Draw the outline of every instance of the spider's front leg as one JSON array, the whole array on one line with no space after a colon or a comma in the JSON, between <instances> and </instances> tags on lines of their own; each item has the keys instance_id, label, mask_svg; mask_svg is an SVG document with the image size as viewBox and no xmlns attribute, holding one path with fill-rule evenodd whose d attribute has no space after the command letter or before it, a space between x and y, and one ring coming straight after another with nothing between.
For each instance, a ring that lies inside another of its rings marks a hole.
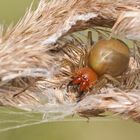
<instances>
[{"instance_id":1,"label":"spider's front leg","mask_svg":"<svg viewBox=\"0 0 140 140\"><path fill-rule=\"evenodd\" d=\"M67 92L70 92L71 90L71 88L74 92L78 90L78 84L74 84L72 79L67 85Z\"/></svg>"},{"instance_id":2,"label":"spider's front leg","mask_svg":"<svg viewBox=\"0 0 140 140\"><path fill-rule=\"evenodd\" d=\"M67 86L67 92L71 92L69 91L72 90L72 92L74 92L76 96L75 95L77 102L78 102L82 100L85 94L85 91L83 89L86 84L81 83L83 82L75 84L75 83L73 82L77 80L73 80L69 82ZM70 89L70 88L71 88L72 89Z\"/></svg>"},{"instance_id":3,"label":"spider's front leg","mask_svg":"<svg viewBox=\"0 0 140 140\"><path fill-rule=\"evenodd\" d=\"M67 85L67 92L71 91L70 90L70 87L74 85L73 84L71 80Z\"/></svg>"},{"instance_id":4,"label":"spider's front leg","mask_svg":"<svg viewBox=\"0 0 140 140\"><path fill-rule=\"evenodd\" d=\"M89 81L82 81L79 86L78 93L77 97L78 101L82 100L83 98L89 90L90 84L89 86Z\"/></svg>"}]
</instances>

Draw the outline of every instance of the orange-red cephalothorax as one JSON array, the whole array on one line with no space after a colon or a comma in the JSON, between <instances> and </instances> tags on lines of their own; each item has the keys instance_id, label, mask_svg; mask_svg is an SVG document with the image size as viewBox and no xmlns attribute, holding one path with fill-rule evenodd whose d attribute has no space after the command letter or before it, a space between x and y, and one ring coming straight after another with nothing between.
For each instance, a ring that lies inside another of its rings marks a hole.
<instances>
[{"instance_id":1,"label":"orange-red cephalothorax","mask_svg":"<svg viewBox=\"0 0 140 140\"><path fill-rule=\"evenodd\" d=\"M74 77L72 81L72 84L75 84L79 85L79 89L80 93L82 91L86 91L90 89L88 88L90 88L94 85L95 85L96 82L98 78L97 74L90 68L88 67L85 67L78 69L75 73Z\"/></svg>"}]
</instances>

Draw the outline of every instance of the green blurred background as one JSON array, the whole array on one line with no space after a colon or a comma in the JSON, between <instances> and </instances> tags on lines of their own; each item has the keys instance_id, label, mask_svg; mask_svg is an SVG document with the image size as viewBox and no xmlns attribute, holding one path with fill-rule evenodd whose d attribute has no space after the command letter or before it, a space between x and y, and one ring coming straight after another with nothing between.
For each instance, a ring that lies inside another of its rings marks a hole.
<instances>
[{"instance_id":1,"label":"green blurred background","mask_svg":"<svg viewBox=\"0 0 140 140\"><path fill-rule=\"evenodd\" d=\"M109 140L139 140L140 138L140 124L136 123L132 121L131 120L127 121L112 117L108 117L110 118L95 118L88 122L87 121L86 119L76 119L78 118L65 119L64 121L54 122L45 123L16 129L3 132L0 132L0 140L53 140L102 140L100 139ZM33 0L0 0L0 24L5 24L6 26L10 24L11 23L16 23L24 14L26 10L30 5L32 1ZM11 120L11 115L7 109L7 114L5 117L2 112L3 108L0 108L0 128L3 127L7 127L5 122L3 121ZM14 119L19 121L19 116L15 115ZM26 116L24 116L24 121L28 121L28 114L26 118ZM37 5L38 0L34 0L35 6ZM21 123L23 119L20 118ZM15 125L17 124L12 124Z\"/></svg>"}]
</instances>

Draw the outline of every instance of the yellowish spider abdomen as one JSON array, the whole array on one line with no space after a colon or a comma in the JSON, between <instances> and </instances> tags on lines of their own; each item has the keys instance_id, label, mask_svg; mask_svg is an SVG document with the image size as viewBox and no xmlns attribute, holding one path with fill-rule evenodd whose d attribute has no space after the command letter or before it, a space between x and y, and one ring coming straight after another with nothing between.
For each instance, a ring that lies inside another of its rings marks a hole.
<instances>
[{"instance_id":1,"label":"yellowish spider abdomen","mask_svg":"<svg viewBox=\"0 0 140 140\"><path fill-rule=\"evenodd\" d=\"M93 47L90 51L88 59L88 63L89 67L90 67L100 76L104 74L108 74L112 76L118 76L125 72L128 67L130 57L130 53L129 49L126 44L116 39L111 39L107 40L99 40Z\"/></svg>"}]
</instances>

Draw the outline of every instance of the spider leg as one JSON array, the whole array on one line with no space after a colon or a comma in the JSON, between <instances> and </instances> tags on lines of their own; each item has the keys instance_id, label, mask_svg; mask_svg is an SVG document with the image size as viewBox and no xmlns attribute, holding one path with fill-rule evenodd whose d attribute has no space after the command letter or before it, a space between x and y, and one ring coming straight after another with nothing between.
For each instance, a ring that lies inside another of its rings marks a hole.
<instances>
[{"instance_id":1,"label":"spider leg","mask_svg":"<svg viewBox=\"0 0 140 140\"><path fill-rule=\"evenodd\" d=\"M98 90L99 92L101 88L105 87L109 80L110 81L114 84L114 85L118 87L119 86L121 85L120 81L118 81L118 79L108 74L104 74L104 75L100 77L100 78L96 84L94 86L90 87L90 92L86 94L88 95L91 94L94 94L98 92Z\"/></svg>"},{"instance_id":2,"label":"spider leg","mask_svg":"<svg viewBox=\"0 0 140 140\"><path fill-rule=\"evenodd\" d=\"M85 54L84 54L80 56L79 65L79 69L83 67L84 67L85 63L84 65L85 59Z\"/></svg>"},{"instance_id":3,"label":"spider leg","mask_svg":"<svg viewBox=\"0 0 140 140\"><path fill-rule=\"evenodd\" d=\"M67 92L71 91L70 90L70 87L73 86L73 82L71 80L67 85Z\"/></svg>"},{"instance_id":4,"label":"spider leg","mask_svg":"<svg viewBox=\"0 0 140 140\"><path fill-rule=\"evenodd\" d=\"M78 84L73 83L73 80L71 81L67 84L67 92L70 92L72 89L73 92L77 92L78 90L78 85L80 84L76 83ZM71 87L71 88L70 89L70 87Z\"/></svg>"},{"instance_id":5,"label":"spider leg","mask_svg":"<svg viewBox=\"0 0 140 140\"><path fill-rule=\"evenodd\" d=\"M79 91L76 97L77 99L77 102L79 102L83 99L85 95L84 91L80 91L80 93Z\"/></svg>"},{"instance_id":6,"label":"spider leg","mask_svg":"<svg viewBox=\"0 0 140 140\"><path fill-rule=\"evenodd\" d=\"M114 77L108 74L104 74L103 77L112 82L113 82L114 85L119 86L122 84Z\"/></svg>"},{"instance_id":7,"label":"spider leg","mask_svg":"<svg viewBox=\"0 0 140 140\"><path fill-rule=\"evenodd\" d=\"M105 75L101 76L97 83L94 87L94 89L98 90L99 88L99 90L103 87L109 82L107 81L111 81L115 86L120 86L121 85L120 81L116 80L118 79L108 74L103 74Z\"/></svg>"},{"instance_id":8,"label":"spider leg","mask_svg":"<svg viewBox=\"0 0 140 140\"><path fill-rule=\"evenodd\" d=\"M88 37L87 41L89 41L87 43L90 48L89 49L92 47L93 43L92 36L92 32L90 31L88 31Z\"/></svg>"},{"instance_id":9,"label":"spider leg","mask_svg":"<svg viewBox=\"0 0 140 140\"><path fill-rule=\"evenodd\" d=\"M93 43L92 36L92 32L90 31L88 31L87 39L87 43L88 49L87 47L85 48L84 49L83 54L81 54L79 62L79 68L86 66L88 66L88 54L92 47Z\"/></svg>"},{"instance_id":10,"label":"spider leg","mask_svg":"<svg viewBox=\"0 0 140 140\"><path fill-rule=\"evenodd\" d=\"M77 102L81 101L85 96L86 95L86 91L88 91L89 87L89 83L84 81L85 82L80 83L78 91L77 100Z\"/></svg>"}]
</instances>

